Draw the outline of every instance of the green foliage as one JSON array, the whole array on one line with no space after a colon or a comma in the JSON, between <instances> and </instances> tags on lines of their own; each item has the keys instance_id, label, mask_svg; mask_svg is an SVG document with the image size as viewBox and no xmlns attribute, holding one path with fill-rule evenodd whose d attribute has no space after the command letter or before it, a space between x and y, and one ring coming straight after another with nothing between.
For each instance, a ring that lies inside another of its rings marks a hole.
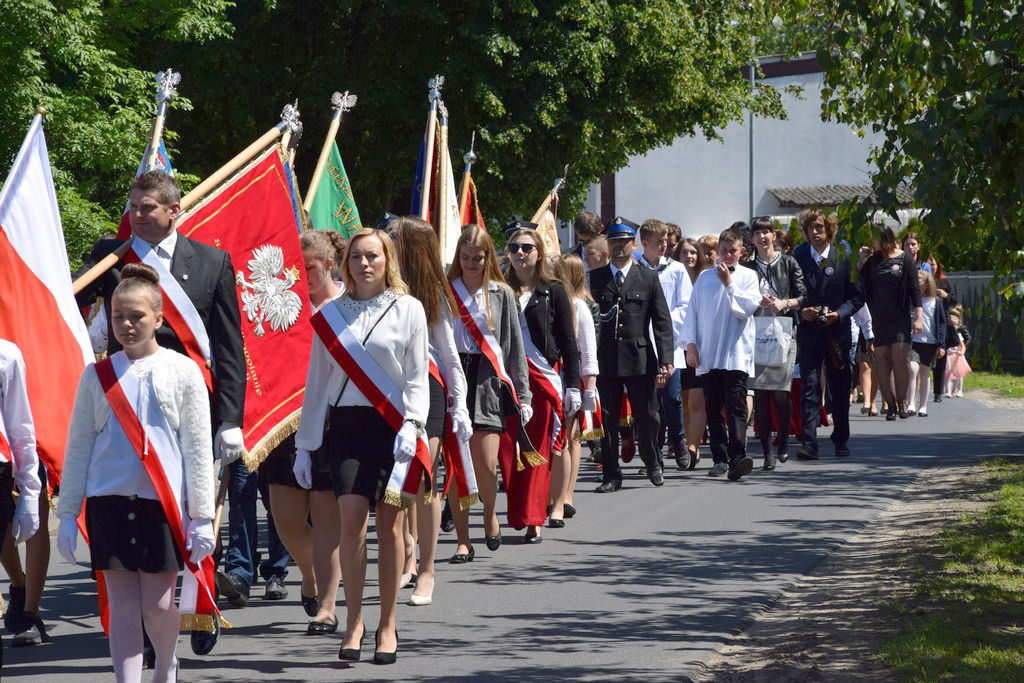
<instances>
[{"instance_id":1,"label":"green foliage","mask_svg":"<svg viewBox=\"0 0 1024 683\"><path fill-rule=\"evenodd\" d=\"M974 371L965 378L964 384L966 389L990 389L997 392L1002 396L1012 398L1024 398L1024 376L1004 373L996 373L980 371Z\"/></svg>"},{"instance_id":2,"label":"green foliage","mask_svg":"<svg viewBox=\"0 0 1024 683\"><path fill-rule=\"evenodd\" d=\"M571 165L559 212L570 216L581 204L591 184L625 165L630 157L684 135L714 135L752 104L760 115L781 115L778 93L766 87L753 96L740 70L750 59L751 20L744 3L734 0L704 0L682 3L671 0L560 0L556 1L454 0L439 4L410 1L302 3L291 0L243 0L228 14L236 38L202 47L169 46L159 54L161 62L179 67L196 110L175 117L183 157L201 174L209 173L276 121L282 105L298 97L306 131L296 164L302 189L306 188L328 124L330 92L347 89L359 95L358 106L346 115L338 140L362 214L368 221L385 209L407 212L414 169L425 122L427 80L437 72L447 77L442 94L450 112L452 153L457 161L468 145L471 132L477 131L475 176L488 225L533 212L567 162Z\"/></svg>"},{"instance_id":3,"label":"green foliage","mask_svg":"<svg viewBox=\"0 0 1024 683\"><path fill-rule=\"evenodd\" d=\"M124 205L128 183L136 169L149 135L154 107L154 73L144 68L145 52L166 41L204 41L227 36L230 28L222 16L231 3L221 0L150 0L128 3L108 3L97 0L74 0L58 3L47 0L4 0L0 12L0 147L0 168L8 169L19 148L37 105L48 109L45 127L69 253L73 263L98 234L112 229ZM174 106L182 110L189 108L189 101L181 97ZM167 136L173 152L173 126Z\"/></svg>"}]
</instances>

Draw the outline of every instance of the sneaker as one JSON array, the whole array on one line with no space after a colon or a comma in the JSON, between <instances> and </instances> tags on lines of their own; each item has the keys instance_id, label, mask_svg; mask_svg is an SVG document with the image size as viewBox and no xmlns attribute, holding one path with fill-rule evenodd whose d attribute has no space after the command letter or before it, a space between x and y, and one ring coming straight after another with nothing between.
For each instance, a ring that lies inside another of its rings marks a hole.
<instances>
[{"instance_id":1,"label":"sneaker","mask_svg":"<svg viewBox=\"0 0 1024 683\"><path fill-rule=\"evenodd\" d=\"M264 596L264 600L277 601L286 599L288 595L288 590L284 583L283 578L277 575L272 575L266 582L266 587Z\"/></svg>"},{"instance_id":2,"label":"sneaker","mask_svg":"<svg viewBox=\"0 0 1024 683\"><path fill-rule=\"evenodd\" d=\"M25 616L29 622L27 628L15 634L12 640L12 645L16 647L35 645L49 641L49 637L46 631L45 625L37 615L31 613L25 612Z\"/></svg>"},{"instance_id":3,"label":"sneaker","mask_svg":"<svg viewBox=\"0 0 1024 683\"><path fill-rule=\"evenodd\" d=\"M725 463L715 463L708 472L708 476L722 476L728 472L728 465Z\"/></svg>"},{"instance_id":4,"label":"sneaker","mask_svg":"<svg viewBox=\"0 0 1024 683\"><path fill-rule=\"evenodd\" d=\"M648 473L648 471L646 467L641 467L638 472L639 477L647 477Z\"/></svg>"}]
</instances>

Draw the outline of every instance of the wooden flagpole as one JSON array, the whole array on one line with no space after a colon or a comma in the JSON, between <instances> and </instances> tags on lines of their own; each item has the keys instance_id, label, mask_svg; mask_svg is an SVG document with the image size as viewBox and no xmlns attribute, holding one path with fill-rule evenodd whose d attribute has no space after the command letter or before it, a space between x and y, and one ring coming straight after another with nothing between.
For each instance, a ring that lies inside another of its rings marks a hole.
<instances>
[{"instance_id":1,"label":"wooden flagpole","mask_svg":"<svg viewBox=\"0 0 1024 683\"><path fill-rule=\"evenodd\" d=\"M442 100L438 102L439 117L440 151L437 184L438 188L437 197L437 231L443 259L449 220L448 203L448 176L450 165L449 160L448 137L448 111Z\"/></svg>"},{"instance_id":2,"label":"wooden flagpole","mask_svg":"<svg viewBox=\"0 0 1024 683\"><path fill-rule=\"evenodd\" d=\"M420 195L421 199L420 214L421 219L429 222L430 203L429 198L433 169L433 152L437 123L437 109L440 96L440 89L444 83L444 76L436 75L428 81L428 97L429 105L427 127L425 132L424 165Z\"/></svg>"},{"instance_id":3,"label":"wooden flagpole","mask_svg":"<svg viewBox=\"0 0 1024 683\"><path fill-rule=\"evenodd\" d=\"M331 102L333 109L333 113L324 144L317 161L303 205L304 210L308 212L312 204L324 169L327 163L332 145L339 129L342 115L353 108L357 102L357 96L347 91L343 94L336 92L331 96Z\"/></svg>"},{"instance_id":4,"label":"wooden flagpole","mask_svg":"<svg viewBox=\"0 0 1024 683\"><path fill-rule=\"evenodd\" d=\"M205 195L280 137L285 130L294 130L298 122L296 111L293 118L284 118L290 105L285 110L282 121L268 131L195 187L180 200L181 211L183 211ZM131 240L130 238L73 282L73 294L78 294L120 261L130 248Z\"/></svg>"},{"instance_id":5,"label":"wooden flagpole","mask_svg":"<svg viewBox=\"0 0 1024 683\"><path fill-rule=\"evenodd\" d=\"M163 133L167 110L176 92L176 87L181 81L180 73L168 69L155 75L158 88L156 99L158 104L157 113L153 123L147 159L145 166L146 171L154 169L159 152L159 144Z\"/></svg>"},{"instance_id":6,"label":"wooden flagpole","mask_svg":"<svg viewBox=\"0 0 1024 683\"><path fill-rule=\"evenodd\" d=\"M464 166L464 174L462 180L459 199L459 211L460 221L465 216L468 208L468 204L471 199L469 190L471 178L471 168L477 157L474 152L475 140L475 131L472 132L471 139L471 143L470 150L463 156Z\"/></svg>"},{"instance_id":7,"label":"wooden flagpole","mask_svg":"<svg viewBox=\"0 0 1024 683\"><path fill-rule=\"evenodd\" d=\"M530 223L539 223L543 215L548 209L552 201L563 186L568 170L568 163L563 172L563 177L557 178L552 189L546 196L542 203L531 219Z\"/></svg>"}]
</instances>

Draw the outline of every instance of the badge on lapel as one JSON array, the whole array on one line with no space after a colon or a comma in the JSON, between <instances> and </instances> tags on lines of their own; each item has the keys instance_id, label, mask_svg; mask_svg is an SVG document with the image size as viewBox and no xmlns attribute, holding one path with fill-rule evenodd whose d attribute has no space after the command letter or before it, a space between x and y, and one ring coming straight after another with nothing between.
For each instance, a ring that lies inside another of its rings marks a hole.
<instances>
[{"instance_id":1,"label":"badge on lapel","mask_svg":"<svg viewBox=\"0 0 1024 683\"><path fill-rule=\"evenodd\" d=\"M897 263L893 263L891 267L892 272L898 274L901 270L901 264Z\"/></svg>"},{"instance_id":2,"label":"badge on lapel","mask_svg":"<svg viewBox=\"0 0 1024 683\"><path fill-rule=\"evenodd\" d=\"M830 276L834 274L835 270L832 266L827 266L824 272L828 276Z\"/></svg>"}]
</instances>

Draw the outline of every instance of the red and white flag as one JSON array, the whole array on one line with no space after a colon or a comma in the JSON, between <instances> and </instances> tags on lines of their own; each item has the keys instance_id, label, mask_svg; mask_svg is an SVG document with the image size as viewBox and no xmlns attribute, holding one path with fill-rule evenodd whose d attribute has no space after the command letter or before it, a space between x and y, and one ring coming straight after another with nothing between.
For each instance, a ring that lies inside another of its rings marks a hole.
<instances>
[{"instance_id":1,"label":"red and white flag","mask_svg":"<svg viewBox=\"0 0 1024 683\"><path fill-rule=\"evenodd\" d=\"M73 296L69 264L42 125L42 116L36 115L0 194L0 336L18 346L25 360L27 389L36 432L38 454L48 470L50 487L59 483L69 423L79 378L85 366L95 360L86 327Z\"/></svg>"}]
</instances>

